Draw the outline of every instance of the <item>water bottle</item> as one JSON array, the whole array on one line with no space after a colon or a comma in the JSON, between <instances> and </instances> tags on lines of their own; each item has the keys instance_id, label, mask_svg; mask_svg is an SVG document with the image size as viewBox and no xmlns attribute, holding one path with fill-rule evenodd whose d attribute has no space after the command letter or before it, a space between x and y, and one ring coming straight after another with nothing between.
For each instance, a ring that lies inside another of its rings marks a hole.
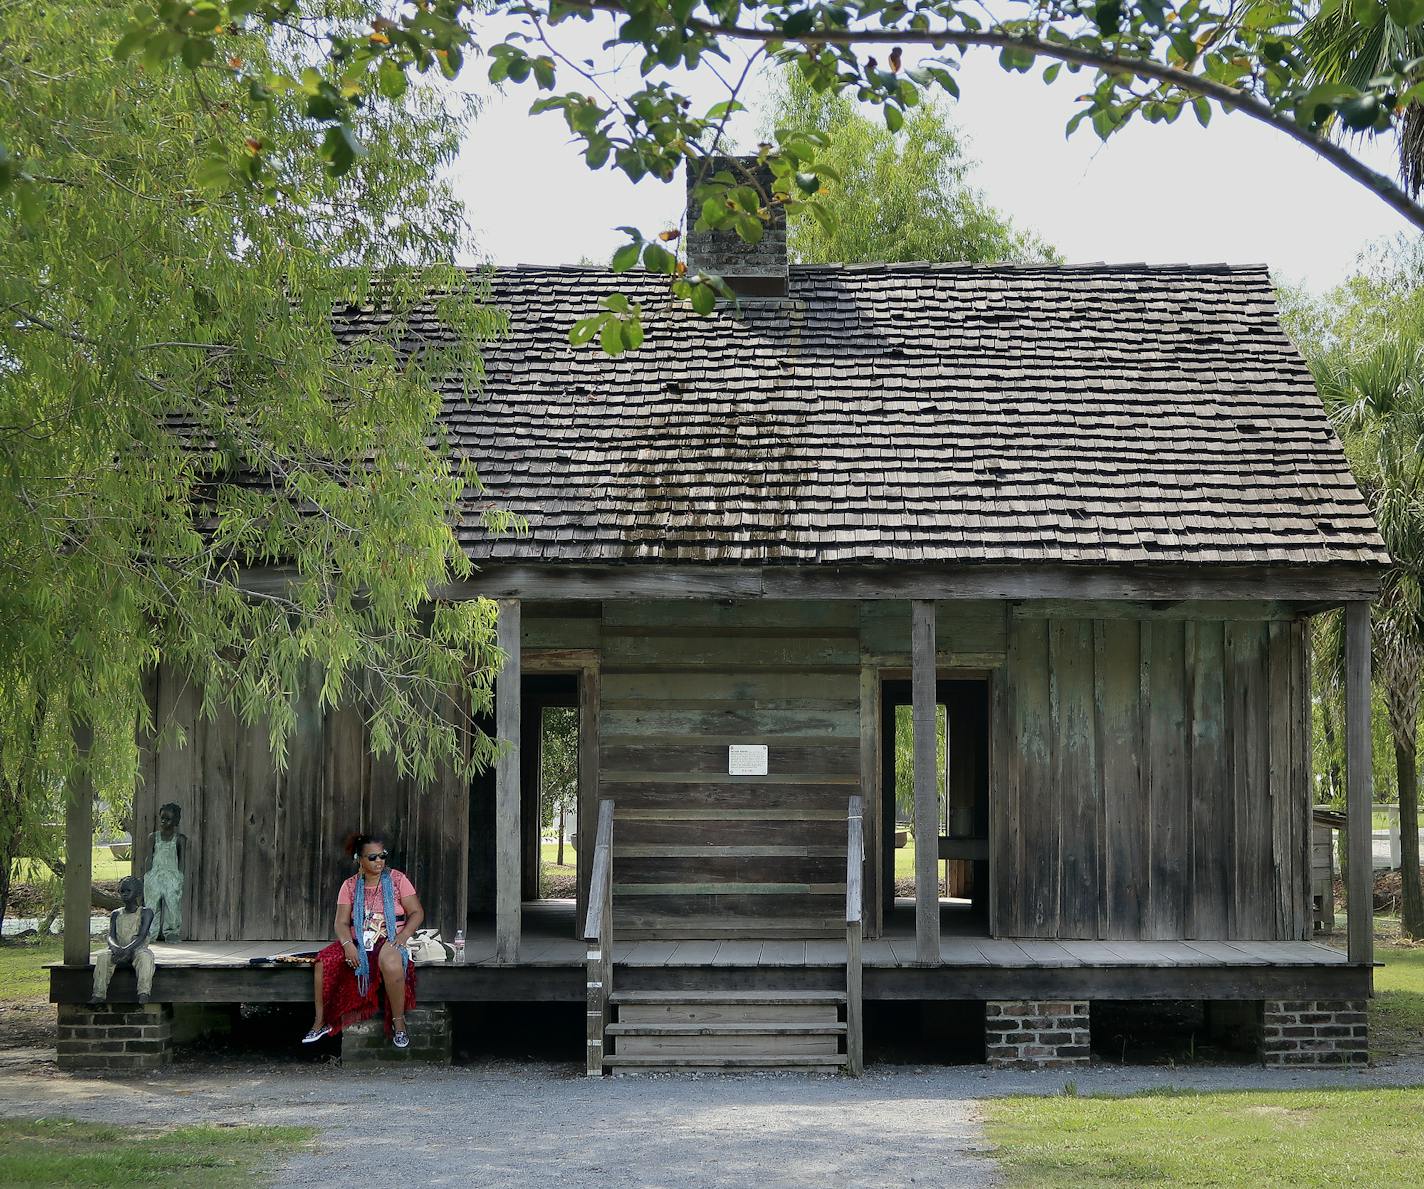
<instances>
[{"instance_id":1,"label":"water bottle","mask_svg":"<svg viewBox=\"0 0 1424 1189\"><path fill-rule=\"evenodd\" d=\"M463 964L464 958L465 936L463 930L457 930L452 946L454 952L453 957L453 962L457 964Z\"/></svg>"}]
</instances>

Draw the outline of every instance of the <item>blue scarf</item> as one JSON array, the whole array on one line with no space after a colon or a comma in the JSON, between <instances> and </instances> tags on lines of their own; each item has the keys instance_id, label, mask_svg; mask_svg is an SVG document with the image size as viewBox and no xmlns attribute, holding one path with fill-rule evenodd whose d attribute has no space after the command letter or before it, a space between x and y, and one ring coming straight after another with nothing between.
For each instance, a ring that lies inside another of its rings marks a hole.
<instances>
[{"instance_id":1,"label":"blue scarf","mask_svg":"<svg viewBox=\"0 0 1424 1189\"><path fill-rule=\"evenodd\" d=\"M353 895L354 907L354 939L358 948L358 959L355 971L358 990L363 997L367 994L370 980L370 967L364 943L366 900L364 878L359 874L355 877L356 891ZM396 914L393 881L388 870L382 873L380 883L388 937L393 944L396 932ZM403 973L408 961L408 953L404 947L396 945L401 957Z\"/></svg>"}]
</instances>

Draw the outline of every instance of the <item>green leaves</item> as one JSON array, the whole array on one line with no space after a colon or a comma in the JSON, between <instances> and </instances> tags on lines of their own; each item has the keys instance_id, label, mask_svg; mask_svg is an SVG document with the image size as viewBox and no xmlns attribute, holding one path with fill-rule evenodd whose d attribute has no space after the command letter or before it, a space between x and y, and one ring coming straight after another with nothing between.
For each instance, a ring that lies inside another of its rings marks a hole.
<instances>
[{"instance_id":1,"label":"green leaves","mask_svg":"<svg viewBox=\"0 0 1424 1189\"><path fill-rule=\"evenodd\" d=\"M643 262L646 269L651 272L669 275L675 272L677 264L676 256L663 248L658 244L650 242L643 248Z\"/></svg>"},{"instance_id":2,"label":"green leaves","mask_svg":"<svg viewBox=\"0 0 1424 1189\"><path fill-rule=\"evenodd\" d=\"M614 252L611 263L614 272L625 272L634 267L639 259L641 247L640 241L636 241L622 246Z\"/></svg>"},{"instance_id":3,"label":"green leaves","mask_svg":"<svg viewBox=\"0 0 1424 1189\"><path fill-rule=\"evenodd\" d=\"M578 320L569 331L569 342L573 347L585 346L597 339L599 348L608 355L617 356L640 347L644 341L641 305L631 302L623 293L615 293L602 300L602 311Z\"/></svg>"},{"instance_id":4,"label":"green leaves","mask_svg":"<svg viewBox=\"0 0 1424 1189\"><path fill-rule=\"evenodd\" d=\"M94 722L98 790L118 808L134 789L134 727L151 725L142 674L161 658L206 698L256 723L279 759L295 723L295 690L350 707L405 777L417 782L469 764L457 730L426 713L429 697L486 706L495 665L490 605L431 606L429 590L467 575L470 566L451 530L477 477L442 451L431 373L472 383L500 316L452 260L462 252L458 199L442 171L459 147L463 113L398 89L370 25L355 31L340 62L273 28L286 0L207 4L161 1L13 0L0 6L5 83L0 92L3 239L0 424L12 427L0 481L0 569L7 574L0 622L0 799L16 777L17 728L41 705L60 728L72 712ZM246 598L233 581L238 568L282 561L294 577L268 600ZM412 319L435 312L450 333L416 358L402 350ZM41 793L70 757L60 743L25 779ZM412 6L392 5L429 47L443 34ZM391 29L392 62L418 70L417 53ZM329 123L305 115L308 99L328 86ZM188 424L213 448L188 449L173 425ZM430 0L425 17L451 11L442 0ZM474 738L476 757L489 757L488 739Z\"/></svg>"},{"instance_id":5,"label":"green leaves","mask_svg":"<svg viewBox=\"0 0 1424 1189\"><path fill-rule=\"evenodd\" d=\"M1424 21L1424 0L1388 0L1387 11L1391 20L1402 29L1410 29Z\"/></svg>"},{"instance_id":6,"label":"green leaves","mask_svg":"<svg viewBox=\"0 0 1424 1189\"><path fill-rule=\"evenodd\" d=\"M337 125L329 127L322 141L321 156L328 164L332 176L339 177L347 173L358 157L364 155L365 149L358 141L353 130L345 125Z\"/></svg>"}]
</instances>

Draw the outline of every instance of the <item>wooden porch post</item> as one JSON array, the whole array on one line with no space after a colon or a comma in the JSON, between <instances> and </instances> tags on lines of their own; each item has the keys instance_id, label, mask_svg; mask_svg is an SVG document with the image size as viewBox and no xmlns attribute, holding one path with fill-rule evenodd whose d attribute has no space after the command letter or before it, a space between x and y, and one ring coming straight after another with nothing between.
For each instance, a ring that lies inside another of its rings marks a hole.
<instances>
[{"instance_id":1,"label":"wooden porch post","mask_svg":"<svg viewBox=\"0 0 1424 1189\"><path fill-rule=\"evenodd\" d=\"M92 744L92 729L88 724L75 721L72 727L77 763L67 785L65 820L64 916L63 957L65 966L88 966L90 954L89 918L91 899L93 827L93 783L88 765Z\"/></svg>"},{"instance_id":2,"label":"wooden porch post","mask_svg":"<svg viewBox=\"0 0 1424 1189\"><path fill-rule=\"evenodd\" d=\"M937 795L935 602L915 599L912 603L912 694L916 867L916 939L917 960L924 964L938 964L940 960L940 930L938 880L939 820Z\"/></svg>"},{"instance_id":3,"label":"wooden porch post","mask_svg":"<svg viewBox=\"0 0 1424 1189\"><path fill-rule=\"evenodd\" d=\"M496 962L517 963L521 926L521 758L520 754L521 690L521 607L518 600L500 600L496 643L508 657L496 680L496 736L504 747L495 766Z\"/></svg>"},{"instance_id":4,"label":"wooden porch post","mask_svg":"<svg viewBox=\"0 0 1424 1189\"><path fill-rule=\"evenodd\" d=\"M1347 922L1349 962L1365 966L1373 962L1372 789L1370 603L1358 600L1346 603L1346 720L1347 840L1349 859Z\"/></svg>"}]
</instances>

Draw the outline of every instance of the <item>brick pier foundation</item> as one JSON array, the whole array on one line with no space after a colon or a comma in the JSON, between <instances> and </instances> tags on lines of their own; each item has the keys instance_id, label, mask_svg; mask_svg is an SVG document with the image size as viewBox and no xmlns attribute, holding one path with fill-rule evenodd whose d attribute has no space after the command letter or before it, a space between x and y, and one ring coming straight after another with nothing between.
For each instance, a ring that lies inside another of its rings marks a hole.
<instances>
[{"instance_id":1,"label":"brick pier foundation","mask_svg":"<svg viewBox=\"0 0 1424 1189\"><path fill-rule=\"evenodd\" d=\"M173 1052L172 1005L151 1003L146 1005L105 1004L97 1008L74 1004L58 1004L57 1061L61 1069L134 1073L149 1072L170 1065Z\"/></svg>"},{"instance_id":2,"label":"brick pier foundation","mask_svg":"<svg viewBox=\"0 0 1424 1189\"><path fill-rule=\"evenodd\" d=\"M449 1064L452 1058L452 1032L448 1009L442 1005L412 1009L406 1012L406 1022L411 1044L405 1051L395 1049L386 1035L382 1018L378 1016L346 1028L341 1035L342 1065L363 1065L388 1062L419 1061Z\"/></svg>"},{"instance_id":3,"label":"brick pier foundation","mask_svg":"<svg viewBox=\"0 0 1424 1189\"><path fill-rule=\"evenodd\" d=\"M1056 1067L1086 1063L1089 1059L1089 1004L1085 1001L1052 1000L988 1001L985 1008L986 1060L992 1066L1010 1066L1014 1065Z\"/></svg>"},{"instance_id":4,"label":"brick pier foundation","mask_svg":"<svg viewBox=\"0 0 1424 1189\"><path fill-rule=\"evenodd\" d=\"M1267 1065L1282 1066L1363 1065L1369 1063L1367 1003L1363 1000L1266 1000L1262 1006L1262 1060Z\"/></svg>"}]
</instances>

